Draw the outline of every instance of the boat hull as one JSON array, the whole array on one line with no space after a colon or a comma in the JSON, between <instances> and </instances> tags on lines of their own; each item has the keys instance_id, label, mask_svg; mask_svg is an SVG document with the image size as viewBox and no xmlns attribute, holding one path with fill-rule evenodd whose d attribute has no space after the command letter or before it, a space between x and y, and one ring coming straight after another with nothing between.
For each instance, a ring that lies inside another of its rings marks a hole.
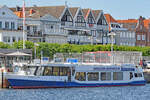
<instances>
[{"instance_id":1,"label":"boat hull","mask_svg":"<svg viewBox=\"0 0 150 100\"><path fill-rule=\"evenodd\" d=\"M70 82L54 81L43 81L29 80L13 79L8 79L8 81L11 87L15 89L28 89L32 88L30 89L35 88L73 88L77 87L75 88L82 87L104 87L119 86L141 86L146 84L146 81L143 80L139 81L135 81L124 83L86 83Z\"/></svg>"}]
</instances>

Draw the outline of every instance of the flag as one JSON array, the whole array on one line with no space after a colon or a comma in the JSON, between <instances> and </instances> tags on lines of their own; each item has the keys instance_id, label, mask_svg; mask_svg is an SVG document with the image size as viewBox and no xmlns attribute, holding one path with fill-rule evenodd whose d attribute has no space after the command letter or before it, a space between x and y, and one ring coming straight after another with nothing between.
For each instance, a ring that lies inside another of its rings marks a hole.
<instances>
[{"instance_id":1,"label":"flag","mask_svg":"<svg viewBox=\"0 0 150 100\"><path fill-rule=\"evenodd\" d=\"M26 20L25 15L25 0L23 0L23 27L25 24L25 18Z\"/></svg>"},{"instance_id":2,"label":"flag","mask_svg":"<svg viewBox=\"0 0 150 100\"><path fill-rule=\"evenodd\" d=\"M23 16L23 49L25 49L25 0L23 0L23 10L22 8Z\"/></svg>"}]
</instances>

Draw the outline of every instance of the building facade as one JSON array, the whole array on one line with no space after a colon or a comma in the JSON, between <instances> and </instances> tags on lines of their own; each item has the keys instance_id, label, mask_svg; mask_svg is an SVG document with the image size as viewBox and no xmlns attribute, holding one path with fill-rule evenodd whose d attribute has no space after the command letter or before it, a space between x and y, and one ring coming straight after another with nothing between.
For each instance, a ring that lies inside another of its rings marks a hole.
<instances>
[{"instance_id":1,"label":"building facade","mask_svg":"<svg viewBox=\"0 0 150 100\"><path fill-rule=\"evenodd\" d=\"M67 6L56 6L40 7L34 6L36 7L26 7L26 29L28 33L28 40L30 40L34 42L42 42L40 41L46 42L50 42L54 35L55 35L56 40L60 41L60 39L63 40L61 43L80 44L102 44L107 43L107 35L109 30L108 29L109 27L105 18L103 11L99 10L83 9L79 8L81 7L70 8ZM21 18L22 18L22 11L20 7L20 9L16 11L16 9L12 8L11 8L14 12L15 14Z\"/></svg>"},{"instance_id":2,"label":"building facade","mask_svg":"<svg viewBox=\"0 0 150 100\"><path fill-rule=\"evenodd\" d=\"M109 30L111 35L111 32L114 32L115 34L114 39L114 43L117 45L133 46L135 46L136 42L136 37L134 36L136 36L135 32L128 29L124 27L119 23L118 22L118 21L113 18L110 14L105 14L105 16L109 24ZM111 43L111 38L109 38L108 41L108 43Z\"/></svg>"},{"instance_id":3,"label":"building facade","mask_svg":"<svg viewBox=\"0 0 150 100\"><path fill-rule=\"evenodd\" d=\"M52 14L56 12L54 9L53 10L51 10L52 8L53 7L27 7L26 10L26 26L27 36L27 40L34 42L43 42L54 43L58 43L62 44L63 43L67 43L67 36L65 31L60 28L61 24L61 23L58 17L52 16L50 13L52 12L46 12L48 11L46 10L51 11L49 10L53 11ZM16 15L20 17L20 27L23 27L21 26L22 24L22 8L17 9L13 8L10 9L13 10ZM61 7L56 7L55 9L64 8L60 6Z\"/></svg>"},{"instance_id":4,"label":"building facade","mask_svg":"<svg viewBox=\"0 0 150 100\"><path fill-rule=\"evenodd\" d=\"M124 27L128 28L130 30L135 32L136 44L136 46L144 47L145 46L150 46L150 39L149 41L150 37L150 30L149 32L150 28L149 25L150 27L150 20L148 19L143 18L145 17L140 16L139 19L134 19L122 20L118 20L119 23Z\"/></svg>"},{"instance_id":5,"label":"building facade","mask_svg":"<svg viewBox=\"0 0 150 100\"><path fill-rule=\"evenodd\" d=\"M16 41L23 40L23 33L21 29L19 29L18 25L19 21L19 17L14 14L8 7L4 5L5 6L1 6L0 9L0 42L2 42L6 43L11 44ZM25 41L27 37L25 34Z\"/></svg>"}]
</instances>

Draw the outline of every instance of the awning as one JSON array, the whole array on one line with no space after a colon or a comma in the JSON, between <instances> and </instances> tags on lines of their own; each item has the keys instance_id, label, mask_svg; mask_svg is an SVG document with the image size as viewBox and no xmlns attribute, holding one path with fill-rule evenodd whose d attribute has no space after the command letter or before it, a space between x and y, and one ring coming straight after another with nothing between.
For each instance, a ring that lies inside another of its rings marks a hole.
<instances>
[{"instance_id":1,"label":"awning","mask_svg":"<svg viewBox=\"0 0 150 100\"><path fill-rule=\"evenodd\" d=\"M33 56L31 54L27 54L22 52L16 51L18 52L15 52L11 53L5 55L7 56Z\"/></svg>"},{"instance_id":2,"label":"awning","mask_svg":"<svg viewBox=\"0 0 150 100\"><path fill-rule=\"evenodd\" d=\"M0 52L0 56L5 56L7 54L1 53Z\"/></svg>"}]
</instances>

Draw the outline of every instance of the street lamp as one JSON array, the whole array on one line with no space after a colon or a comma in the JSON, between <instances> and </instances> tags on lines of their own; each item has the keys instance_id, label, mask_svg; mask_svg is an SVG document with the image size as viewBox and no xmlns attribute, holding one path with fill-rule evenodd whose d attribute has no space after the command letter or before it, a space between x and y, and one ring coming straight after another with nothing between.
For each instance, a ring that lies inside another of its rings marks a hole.
<instances>
[{"instance_id":1,"label":"street lamp","mask_svg":"<svg viewBox=\"0 0 150 100\"><path fill-rule=\"evenodd\" d=\"M40 46L38 45L40 44L34 43L34 59L36 59L36 46Z\"/></svg>"},{"instance_id":2,"label":"street lamp","mask_svg":"<svg viewBox=\"0 0 150 100\"><path fill-rule=\"evenodd\" d=\"M114 60L113 62L113 50L114 38L116 34L113 32L112 32L107 35L111 37L111 62L113 65Z\"/></svg>"}]
</instances>

